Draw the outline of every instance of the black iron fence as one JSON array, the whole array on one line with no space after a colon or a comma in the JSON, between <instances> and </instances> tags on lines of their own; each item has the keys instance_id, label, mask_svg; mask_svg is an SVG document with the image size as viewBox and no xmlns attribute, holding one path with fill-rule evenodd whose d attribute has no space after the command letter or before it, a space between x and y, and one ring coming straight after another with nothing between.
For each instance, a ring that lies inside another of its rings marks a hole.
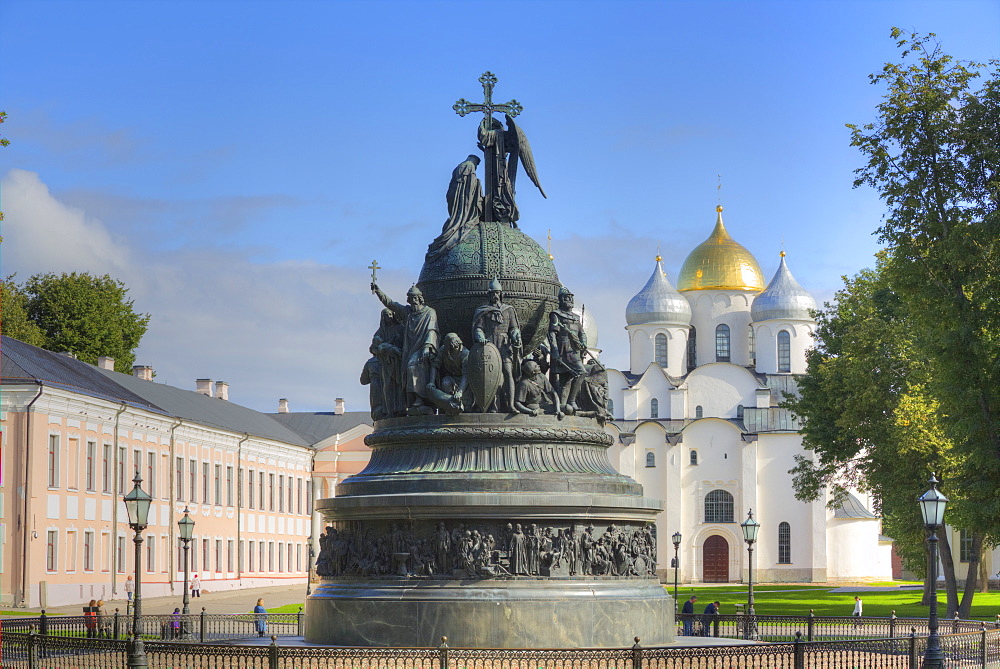
<instances>
[{"instance_id":1,"label":"black iron fence","mask_svg":"<svg viewBox=\"0 0 1000 669\"><path fill-rule=\"evenodd\" d=\"M791 640L739 645L643 647L638 639L631 648L603 649L482 649L450 648L445 641L438 648L376 648L279 646L276 634L258 646L237 639L260 634L255 630L249 634L242 631L249 616L190 615L187 622L205 620L205 635L230 635L231 643L193 643L177 638L151 639L144 644L150 668L353 669L678 669L696 666L702 669L755 669L763 667L785 669L851 669L864 668L918 669L926 646L926 622L913 619L845 619L859 625L858 635L846 632L842 618L798 617L798 622L812 623L812 639L798 629ZM54 626L50 617L46 634L38 633L38 617L2 620L0 666L12 669L123 669L131 641L115 638L88 637L72 624ZM941 644L945 657L945 668L1000 667L1000 625L975 621L946 621L942 628ZM758 631L769 630L775 635L794 624L794 617L756 616L731 616L742 620L720 621L720 630L742 631L755 624ZM864 638L859 631L883 632L881 638ZM213 630L211 618L230 619ZM175 616L148 616L171 622ZM296 626L302 622L300 614L285 614L296 619ZM833 633L851 637L831 639ZM292 626L286 620L274 624Z\"/></svg>"}]
</instances>

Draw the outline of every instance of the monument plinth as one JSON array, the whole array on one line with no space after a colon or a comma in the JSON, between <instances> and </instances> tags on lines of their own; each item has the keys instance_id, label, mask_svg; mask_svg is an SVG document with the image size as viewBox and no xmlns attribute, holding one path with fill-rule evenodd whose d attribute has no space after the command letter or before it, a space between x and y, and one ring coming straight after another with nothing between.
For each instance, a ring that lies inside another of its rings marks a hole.
<instances>
[{"instance_id":1,"label":"monument plinth","mask_svg":"<svg viewBox=\"0 0 1000 669\"><path fill-rule=\"evenodd\" d=\"M481 106L459 100L457 113L484 112L477 137L486 159L485 194L475 173L482 160L473 155L456 167L448 190L449 218L430 248L418 283L409 291L406 305L394 302L372 282L372 289L385 306L362 379L370 383L375 431L365 439L373 453L367 468L338 485L337 496L316 503L327 524L315 570L322 579L306 602L306 641L341 645L432 646L444 635L454 647L624 647L637 635L646 646L673 641L673 603L655 576L655 517L662 509L661 502L643 497L640 484L614 470L607 455L613 439L605 432L607 377L598 360L586 358L587 341L570 292L561 286L550 256L518 229L514 185L518 162L541 191L527 139L512 119L521 109L516 100L498 106L490 101L495 78L488 72L481 79L487 100ZM506 131L491 115L498 110L507 114Z\"/></svg>"}]
</instances>

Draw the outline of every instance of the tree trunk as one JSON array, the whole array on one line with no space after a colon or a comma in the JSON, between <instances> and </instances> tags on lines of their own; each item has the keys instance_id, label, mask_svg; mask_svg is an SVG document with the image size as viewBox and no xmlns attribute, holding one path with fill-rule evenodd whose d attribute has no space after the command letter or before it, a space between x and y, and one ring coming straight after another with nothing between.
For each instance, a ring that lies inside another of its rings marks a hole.
<instances>
[{"instance_id":1,"label":"tree trunk","mask_svg":"<svg viewBox=\"0 0 1000 669\"><path fill-rule=\"evenodd\" d=\"M939 536L939 549L938 553L941 561L942 572L944 577L947 596L946 600L947 604L946 611L949 618L953 617L958 608L959 603L957 581L955 571L955 567L947 532L944 527L940 527L938 532Z\"/></svg>"},{"instance_id":2,"label":"tree trunk","mask_svg":"<svg viewBox=\"0 0 1000 669\"><path fill-rule=\"evenodd\" d=\"M989 592L989 585L991 561L989 558L992 557L987 555L989 549L984 547L980 555L979 568L979 575L978 588L979 592L984 593Z\"/></svg>"},{"instance_id":3,"label":"tree trunk","mask_svg":"<svg viewBox=\"0 0 1000 669\"><path fill-rule=\"evenodd\" d=\"M958 610L960 618L969 619L971 608L979 577L979 567L981 560L983 540L982 534L978 533L973 533L971 539L970 555L965 586L960 606Z\"/></svg>"},{"instance_id":4,"label":"tree trunk","mask_svg":"<svg viewBox=\"0 0 1000 669\"><path fill-rule=\"evenodd\" d=\"M930 588L931 579L930 575L932 570L931 567L930 552L925 542L925 575L923 581L923 590L921 602L921 606L929 607L931 602L931 586Z\"/></svg>"}]
</instances>

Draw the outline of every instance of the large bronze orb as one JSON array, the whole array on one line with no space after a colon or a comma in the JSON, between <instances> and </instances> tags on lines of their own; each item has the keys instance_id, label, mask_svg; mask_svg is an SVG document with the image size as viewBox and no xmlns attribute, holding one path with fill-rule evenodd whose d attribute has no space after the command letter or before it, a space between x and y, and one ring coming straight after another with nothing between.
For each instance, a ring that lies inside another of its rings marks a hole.
<instances>
[{"instance_id":1,"label":"large bronze orb","mask_svg":"<svg viewBox=\"0 0 1000 669\"><path fill-rule=\"evenodd\" d=\"M558 307L558 294L561 284L549 255L537 242L508 224L496 222L481 222L466 229L463 240L448 252L423 265L417 285L423 293L427 303L436 309L441 336L451 332L457 333L468 347L473 343L471 326L475 308L486 303L488 283L495 278L501 282L504 293L503 301L515 308L520 324L525 353L545 341L548 313Z\"/></svg>"}]
</instances>

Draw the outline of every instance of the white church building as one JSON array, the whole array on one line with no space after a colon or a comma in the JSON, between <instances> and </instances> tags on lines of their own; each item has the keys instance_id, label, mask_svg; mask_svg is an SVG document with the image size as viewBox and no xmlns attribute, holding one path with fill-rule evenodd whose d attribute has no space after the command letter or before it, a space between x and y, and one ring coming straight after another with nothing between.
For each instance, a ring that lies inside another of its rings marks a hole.
<instances>
[{"instance_id":1,"label":"white church building","mask_svg":"<svg viewBox=\"0 0 1000 669\"><path fill-rule=\"evenodd\" d=\"M630 370L608 370L613 422L607 426L615 438L610 457L619 470L644 485L645 495L666 501L657 523L660 574L672 582L673 534L681 533L679 580L684 583L745 581L749 557L740 526L750 510L761 526L754 552L754 581L803 582L891 580L891 540L881 535L881 520L871 512L871 500L858 492L837 508L829 509L825 498L806 504L795 499L790 471L796 454L806 454L795 418L781 406L785 393L796 393L796 375L806 372L806 351L813 345L815 299L791 276L782 251L779 268L767 286L756 258L726 232L720 206L711 236L691 252L680 269L676 288L669 282L658 255L649 280L629 302L625 313L630 345Z\"/></svg>"}]
</instances>

